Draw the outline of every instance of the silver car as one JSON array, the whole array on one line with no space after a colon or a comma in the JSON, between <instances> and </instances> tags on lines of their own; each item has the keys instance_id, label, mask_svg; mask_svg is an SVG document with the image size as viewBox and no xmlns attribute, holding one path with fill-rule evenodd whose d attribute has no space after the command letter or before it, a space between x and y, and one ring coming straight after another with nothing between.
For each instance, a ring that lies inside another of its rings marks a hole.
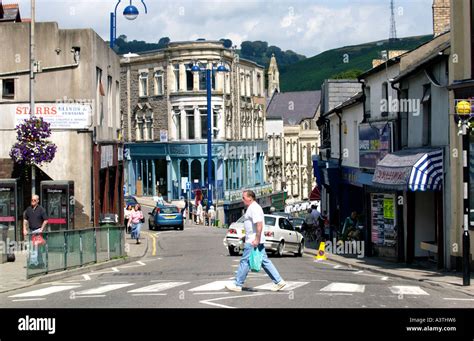
<instances>
[{"instance_id":1,"label":"silver car","mask_svg":"<svg viewBox=\"0 0 474 341\"><path fill-rule=\"evenodd\" d=\"M266 214L264 217L264 226L263 233L265 236L265 249L269 252L281 257L284 253L289 252L293 253L297 256L301 257L304 252L304 243L305 243L303 235L296 230L289 220L282 216ZM244 218L242 217L236 222L231 224L224 240L224 244L228 249L231 256L238 255L243 250L245 239Z\"/></svg>"}]
</instances>

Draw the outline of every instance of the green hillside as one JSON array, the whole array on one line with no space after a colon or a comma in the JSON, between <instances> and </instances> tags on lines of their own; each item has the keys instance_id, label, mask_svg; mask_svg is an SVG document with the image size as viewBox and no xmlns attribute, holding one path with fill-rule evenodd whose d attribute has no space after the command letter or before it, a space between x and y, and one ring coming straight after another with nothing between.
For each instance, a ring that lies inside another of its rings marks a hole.
<instances>
[{"instance_id":1,"label":"green hillside","mask_svg":"<svg viewBox=\"0 0 474 341\"><path fill-rule=\"evenodd\" d=\"M384 50L411 50L432 39L432 35L421 36L402 38L397 41L388 43L388 40L368 43L329 50L310 58L308 58L293 64L280 67L280 87L282 92L292 91L315 90L320 90L322 84L325 79L332 78L341 78L341 75L356 75L363 71L372 68L372 60L380 57L380 52Z\"/></svg>"}]
</instances>

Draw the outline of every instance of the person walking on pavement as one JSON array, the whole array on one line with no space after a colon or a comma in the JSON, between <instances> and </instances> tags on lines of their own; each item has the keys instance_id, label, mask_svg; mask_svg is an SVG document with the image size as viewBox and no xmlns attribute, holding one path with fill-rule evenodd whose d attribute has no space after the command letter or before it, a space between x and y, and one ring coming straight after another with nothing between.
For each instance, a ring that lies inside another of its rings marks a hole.
<instances>
[{"instance_id":1,"label":"person walking on pavement","mask_svg":"<svg viewBox=\"0 0 474 341\"><path fill-rule=\"evenodd\" d=\"M165 202L164 204L164 200L161 193L158 193L157 200L157 206L164 206Z\"/></svg>"},{"instance_id":2,"label":"person walking on pavement","mask_svg":"<svg viewBox=\"0 0 474 341\"><path fill-rule=\"evenodd\" d=\"M142 214L141 208L139 204L135 204L135 208L130 215L129 222L129 226L131 226L131 237L132 239L136 239L136 243L140 245L140 234L141 226L144 221L143 212Z\"/></svg>"},{"instance_id":3,"label":"person walking on pavement","mask_svg":"<svg viewBox=\"0 0 474 341\"><path fill-rule=\"evenodd\" d=\"M31 205L24 211L23 216L23 234L26 240L28 233L28 228L32 236L32 240L34 235L40 235L45 229L48 223L48 219L46 211L43 207L39 205L39 195L33 195L31 201ZM42 256L42 245L37 244L33 246L38 249L32 251L30 255L30 266L40 267L44 267L44 264ZM33 253L37 255L36 257L32 257Z\"/></svg>"},{"instance_id":4,"label":"person walking on pavement","mask_svg":"<svg viewBox=\"0 0 474 341\"><path fill-rule=\"evenodd\" d=\"M240 292L248 274L249 270L249 260L252 249L258 247L259 250L263 255L262 267L270 278L271 278L274 284L271 290L274 291L278 291L285 287L287 284L281 277L279 273L271 261L269 260L264 248L265 238L263 233L264 215L262 208L256 201L256 196L254 192L250 190L243 191L242 201L247 208L247 210L244 216L245 240L243 255L240 261L239 266L235 280L233 283L226 285L226 288L231 291Z\"/></svg>"},{"instance_id":5,"label":"person walking on pavement","mask_svg":"<svg viewBox=\"0 0 474 341\"><path fill-rule=\"evenodd\" d=\"M133 209L132 205L128 205L125 207L124 214L124 222L126 227L127 225L127 233L130 233L130 229L129 224L130 216L133 211Z\"/></svg>"}]
</instances>

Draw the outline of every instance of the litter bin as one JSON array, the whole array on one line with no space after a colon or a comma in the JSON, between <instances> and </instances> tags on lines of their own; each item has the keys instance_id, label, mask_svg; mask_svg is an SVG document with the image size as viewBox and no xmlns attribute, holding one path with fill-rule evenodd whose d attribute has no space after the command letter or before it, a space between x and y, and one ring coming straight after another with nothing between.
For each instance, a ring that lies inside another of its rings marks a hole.
<instances>
[{"instance_id":1,"label":"litter bin","mask_svg":"<svg viewBox=\"0 0 474 341\"><path fill-rule=\"evenodd\" d=\"M100 226L98 238L98 244L101 251L115 252L116 246L116 241L115 241L117 233L117 229L109 229L107 228L117 227L119 226L118 219L118 215L114 214L101 214L99 218L99 226ZM107 246L110 242L109 247Z\"/></svg>"},{"instance_id":2,"label":"litter bin","mask_svg":"<svg viewBox=\"0 0 474 341\"><path fill-rule=\"evenodd\" d=\"M7 262L7 256L9 248L9 245L7 244L8 234L9 227L5 225L0 225L0 240L2 244L2 249L0 253L0 264Z\"/></svg>"}]
</instances>

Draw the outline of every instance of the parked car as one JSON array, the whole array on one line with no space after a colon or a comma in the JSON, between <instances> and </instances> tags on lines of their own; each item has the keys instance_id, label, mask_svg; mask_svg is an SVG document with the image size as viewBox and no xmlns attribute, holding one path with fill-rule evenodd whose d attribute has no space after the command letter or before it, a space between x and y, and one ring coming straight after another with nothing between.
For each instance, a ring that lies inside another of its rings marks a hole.
<instances>
[{"instance_id":1,"label":"parked car","mask_svg":"<svg viewBox=\"0 0 474 341\"><path fill-rule=\"evenodd\" d=\"M229 252L230 256L235 256L239 254L242 249L243 251L244 243L245 232L244 225L244 216L243 216L229 226L228 231L224 240Z\"/></svg>"},{"instance_id":2,"label":"parked car","mask_svg":"<svg viewBox=\"0 0 474 341\"><path fill-rule=\"evenodd\" d=\"M174 228L180 230L184 230L184 223L183 216L180 209L176 206L172 205L166 206L158 206L154 208L152 212L149 213L149 229L151 230L160 229L164 227Z\"/></svg>"},{"instance_id":3,"label":"parked car","mask_svg":"<svg viewBox=\"0 0 474 341\"><path fill-rule=\"evenodd\" d=\"M266 240L264 244L267 251L281 257L285 252L291 252L300 257L304 254L304 238L302 234L295 230L295 228L289 220L283 216L266 214L264 217L264 225L263 232ZM244 220L242 216L236 223L231 224L226 235L225 242L231 256L237 255L243 250L245 233L244 226L243 227Z\"/></svg>"},{"instance_id":4,"label":"parked car","mask_svg":"<svg viewBox=\"0 0 474 341\"><path fill-rule=\"evenodd\" d=\"M134 206L139 203L138 202L137 199L133 196L124 196L124 202L126 203L126 207L127 206L131 205Z\"/></svg>"}]
</instances>

